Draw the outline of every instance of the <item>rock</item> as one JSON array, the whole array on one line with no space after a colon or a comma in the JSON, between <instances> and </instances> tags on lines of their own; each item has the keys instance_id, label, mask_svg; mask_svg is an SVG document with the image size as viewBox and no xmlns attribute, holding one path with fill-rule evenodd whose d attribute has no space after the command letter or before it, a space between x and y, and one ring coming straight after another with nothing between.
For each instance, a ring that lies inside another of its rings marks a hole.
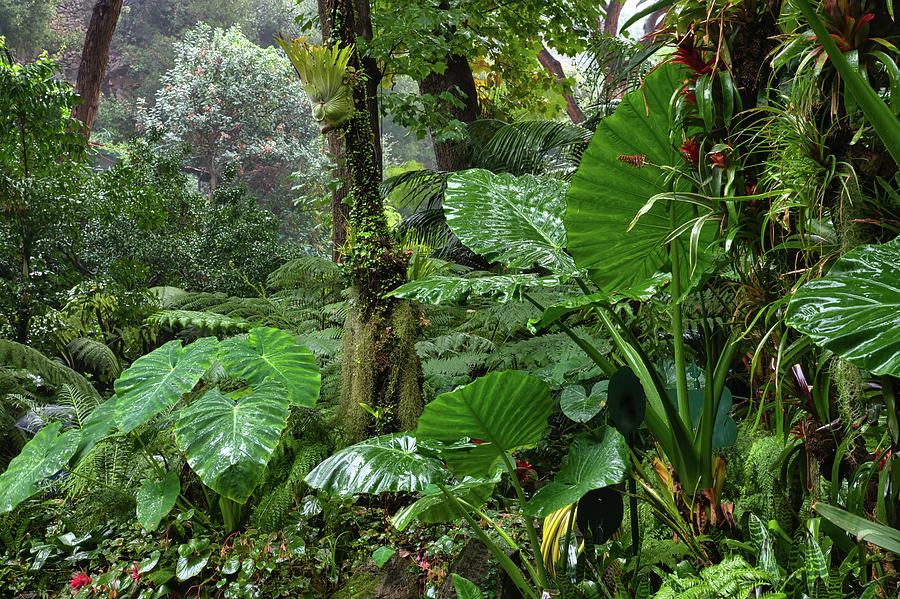
<instances>
[{"instance_id":1,"label":"rock","mask_svg":"<svg viewBox=\"0 0 900 599\"><path fill-rule=\"evenodd\" d=\"M361 566L353 575L347 583L332 595L330 599L419 599L420 595L419 588L418 566L411 558L395 555L379 569L371 559Z\"/></svg>"},{"instance_id":2,"label":"rock","mask_svg":"<svg viewBox=\"0 0 900 599\"><path fill-rule=\"evenodd\" d=\"M472 538L464 547L450 571L471 581L481 590L497 599L524 599L522 594L499 564L489 548L480 539ZM438 595L438 599L458 599L451 575L448 574L442 583ZM517 552L508 551L507 553L512 559L517 565L519 561Z\"/></svg>"}]
</instances>

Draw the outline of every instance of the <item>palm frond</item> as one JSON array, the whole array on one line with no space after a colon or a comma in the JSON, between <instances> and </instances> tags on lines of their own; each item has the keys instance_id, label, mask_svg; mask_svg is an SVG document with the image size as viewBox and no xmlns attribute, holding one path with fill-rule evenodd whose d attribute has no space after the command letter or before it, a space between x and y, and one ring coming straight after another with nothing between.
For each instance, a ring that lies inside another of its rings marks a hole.
<instances>
[{"instance_id":1,"label":"palm frond","mask_svg":"<svg viewBox=\"0 0 900 599\"><path fill-rule=\"evenodd\" d=\"M496 173L507 172L517 175L528 173L535 174L553 173L563 175L570 173L577 167L581 153L591 138L591 131L572 123L542 120L527 120L498 125L496 121L490 121L490 127L484 127L478 120L470 126L470 131L475 131L473 137L482 138L473 146L473 164Z\"/></svg>"},{"instance_id":2,"label":"palm frond","mask_svg":"<svg viewBox=\"0 0 900 599\"><path fill-rule=\"evenodd\" d=\"M401 208L420 210L440 208L447 181L451 173L426 169L408 171L386 179L381 183L380 190L383 197L391 196L396 205Z\"/></svg>"}]
</instances>

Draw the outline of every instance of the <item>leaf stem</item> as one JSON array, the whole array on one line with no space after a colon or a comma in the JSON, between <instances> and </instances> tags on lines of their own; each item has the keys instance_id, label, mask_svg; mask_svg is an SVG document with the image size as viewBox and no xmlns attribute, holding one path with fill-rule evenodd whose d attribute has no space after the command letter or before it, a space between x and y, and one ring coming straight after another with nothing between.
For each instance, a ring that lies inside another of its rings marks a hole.
<instances>
[{"instance_id":1,"label":"leaf stem","mask_svg":"<svg viewBox=\"0 0 900 599\"><path fill-rule=\"evenodd\" d=\"M531 547L531 551L535 563L535 567L537 571L538 583L542 588L547 588L547 581L546 574L540 549L541 547L534 524L534 519L525 513L525 521ZM511 477L511 481L513 485L523 513L526 500L514 468L509 456L506 452L501 452L501 457L507 470Z\"/></svg>"},{"instance_id":2,"label":"leaf stem","mask_svg":"<svg viewBox=\"0 0 900 599\"><path fill-rule=\"evenodd\" d=\"M686 426L692 429L687 383L681 300L681 280L680 249L676 239L669 244L672 275L671 286L672 304L670 308L672 326L673 344L676 379L676 390L679 415ZM676 225L674 206L669 206L670 226L673 230Z\"/></svg>"}]
</instances>

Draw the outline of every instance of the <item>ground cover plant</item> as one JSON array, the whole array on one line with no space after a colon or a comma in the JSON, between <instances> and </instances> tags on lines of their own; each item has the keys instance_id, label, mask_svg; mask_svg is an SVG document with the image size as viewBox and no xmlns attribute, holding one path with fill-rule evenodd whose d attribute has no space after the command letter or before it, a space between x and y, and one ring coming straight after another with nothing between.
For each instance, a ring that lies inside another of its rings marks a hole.
<instances>
[{"instance_id":1,"label":"ground cover plant","mask_svg":"<svg viewBox=\"0 0 900 599\"><path fill-rule=\"evenodd\" d=\"M450 599L805 598L900 598L900 310L900 32L893 0L588 3L376 3L334 0L272 6L195 0L178 9L161 0L170 23L126 3L115 43L96 44L89 26L83 55L102 67L136 55L130 74L110 68L96 124L76 119L82 98L65 79L65 57L38 53L60 39L67 3L0 4L0 26L31 30L0 33L0 593L12 597ZM97 20L120 14L101 0L89 11Z\"/></svg>"}]
</instances>

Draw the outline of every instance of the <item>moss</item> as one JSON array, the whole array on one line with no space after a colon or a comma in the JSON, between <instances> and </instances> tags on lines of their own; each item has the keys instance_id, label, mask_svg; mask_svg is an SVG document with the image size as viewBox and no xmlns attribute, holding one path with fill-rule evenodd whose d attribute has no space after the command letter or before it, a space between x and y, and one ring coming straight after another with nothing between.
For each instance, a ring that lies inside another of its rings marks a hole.
<instances>
[{"instance_id":1,"label":"moss","mask_svg":"<svg viewBox=\"0 0 900 599\"><path fill-rule=\"evenodd\" d=\"M375 596L380 583L378 576L372 573L365 572L361 572L353 575L345 585L331 595L331 599L370 599Z\"/></svg>"}]
</instances>

